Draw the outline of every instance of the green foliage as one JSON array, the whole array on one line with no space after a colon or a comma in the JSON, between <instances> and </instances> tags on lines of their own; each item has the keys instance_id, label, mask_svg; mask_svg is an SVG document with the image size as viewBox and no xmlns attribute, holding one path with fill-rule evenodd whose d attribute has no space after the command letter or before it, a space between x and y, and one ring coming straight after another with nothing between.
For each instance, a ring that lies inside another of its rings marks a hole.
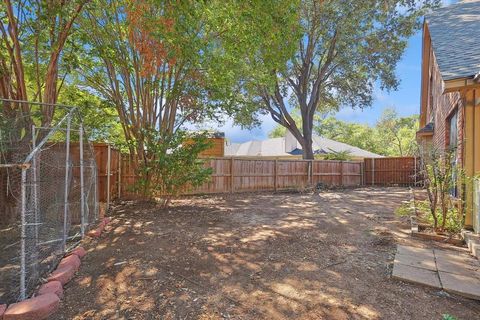
<instances>
[{"instance_id":1,"label":"green foliage","mask_svg":"<svg viewBox=\"0 0 480 320\"><path fill-rule=\"evenodd\" d=\"M330 150L330 152L324 156L322 158L325 160L330 160L345 161L352 160L351 152L347 150L337 152L333 150Z\"/></svg>"},{"instance_id":2,"label":"green foliage","mask_svg":"<svg viewBox=\"0 0 480 320\"><path fill-rule=\"evenodd\" d=\"M437 221L438 225L444 225L444 229L443 230L453 234L458 234L461 230L463 226L462 218L461 214L455 206L448 207L448 211L445 216L445 224L443 222L444 216L443 216L441 208L436 208L436 213ZM430 202L427 200L423 201L416 201L415 203L418 221L423 224L434 226L435 222L433 216L430 211ZM413 205L411 201L409 201L404 203L395 209L395 214L400 217L411 217L414 213L412 209Z\"/></svg>"},{"instance_id":3,"label":"green foliage","mask_svg":"<svg viewBox=\"0 0 480 320\"><path fill-rule=\"evenodd\" d=\"M315 117L313 126L314 132L320 136L351 145L375 153L387 156L411 156L415 154L416 150L415 134L418 129L418 116L414 115L405 117L400 117L393 108L386 108L378 121L374 127L364 124L347 122L338 119L331 115L325 114L323 115L319 114ZM281 137L285 136L286 128L282 126L278 125L269 133L269 137ZM296 111L292 113L292 118L297 122L301 123L301 118Z\"/></svg>"},{"instance_id":4,"label":"green foliage","mask_svg":"<svg viewBox=\"0 0 480 320\"><path fill-rule=\"evenodd\" d=\"M457 318L449 314L443 314L442 316L442 320L457 320Z\"/></svg>"},{"instance_id":5,"label":"green foliage","mask_svg":"<svg viewBox=\"0 0 480 320\"><path fill-rule=\"evenodd\" d=\"M395 209L395 214L400 217L408 217L412 215L413 214L412 209L412 205L411 201L407 201L409 202L402 203L399 207Z\"/></svg>"},{"instance_id":6,"label":"green foliage","mask_svg":"<svg viewBox=\"0 0 480 320\"><path fill-rule=\"evenodd\" d=\"M198 133L190 133L179 130L172 134L162 134L157 131L152 130L143 132L150 137L145 141L150 141L146 146L148 159L139 163L138 171L140 178L136 186L145 196L162 200L162 206L166 207L172 199L206 182L212 173L212 168L205 168L205 161L199 158L200 153L210 147L211 145L207 138L206 134Z\"/></svg>"},{"instance_id":7,"label":"green foliage","mask_svg":"<svg viewBox=\"0 0 480 320\"><path fill-rule=\"evenodd\" d=\"M371 127L365 124L353 123L342 121L331 116L315 122L314 127L315 132L319 135L330 139L348 144L378 154L383 154L386 150L380 145L378 135L375 127Z\"/></svg>"},{"instance_id":8,"label":"green foliage","mask_svg":"<svg viewBox=\"0 0 480 320\"><path fill-rule=\"evenodd\" d=\"M456 234L460 232L463 226L462 215L455 206L448 207L448 211L445 217L445 224L444 230L448 232ZM424 201L417 201L416 203L417 211L419 216L420 222L433 226L435 222L433 216L430 211L430 204L428 200ZM436 215L439 219L437 221L438 225L443 225L443 216L441 208L436 208Z\"/></svg>"},{"instance_id":9,"label":"green foliage","mask_svg":"<svg viewBox=\"0 0 480 320\"><path fill-rule=\"evenodd\" d=\"M398 87L399 81L395 73L396 66L406 46L408 38L421 27L421 17L432 7L438 4L439 0L411 1L346 1L325 1L303 0L300 5L298 27L300 35L295 52L283 68L267 70L274 76L273 83L262 86L257 84L251 88L245 85L246 90L258 104L260 111L268 112L277 123L291 131L304 147L303 158L313 158L311 138L315 114L336 111L343 106L365 108L372 104L375 84L379 84L381 89L392 90ZM290 106L298 109L301 116L300 122L293 118Z\"/></svg>"},{"instance_id":10,"label":"green foliage","mask_svg":"<svg viewBox=\"0 0 480 320\"><path fill-rule=\"evenodd\" d=\"M463 170L454 165L453 159L456 157L455 151L445 151L439 152L435 147L426 147L421 150L422 165L421 166L421 173L424 179L425 188L428 196L428 210L430 214L429 219L435 231L443 231L449 228L453 231L459 231L463 224L464 218L458 210L450 193L458 186L464 185L466 178Z\"/></svg>"},{"instance_id":11,"label":"green foliage","mask_svg":"<svg viewBox=\"0 0 480 320\"><path fill-rule=\"evenodd\" d=\"M406 117L400 117L394 108L386 108L377 123L375 128L376 128L380 145L384 147L385 151L384 155L407 156L412 155L417 151L416 138L416 132L419 126L418 116L414 115Z\"/></svg>"}]
</instances>

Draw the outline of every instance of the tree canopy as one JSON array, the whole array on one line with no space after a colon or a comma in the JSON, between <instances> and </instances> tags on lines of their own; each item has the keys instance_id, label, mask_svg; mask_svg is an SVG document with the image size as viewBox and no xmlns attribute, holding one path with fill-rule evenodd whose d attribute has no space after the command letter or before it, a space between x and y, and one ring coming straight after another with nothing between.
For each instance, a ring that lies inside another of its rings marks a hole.
<instances>
[{"instance_id":1,"label":"tree canopy","mask_svg":"<svg viewBox=\"0 0 480 320\"><path fill-rule=\"evenodd\" d=\"M304 158L313 159L312 139L315 114L337 109L341 106L365 108L372 104L374 85L379 85L381 89L396 89L399 81L395 73L396 66L406 46L407 40L420 26L420 18L427 9L436 5L439 1L392 1L386 2L382 0L354 1L327 1L301 0L298 29L300 33L294 55L287 61L283 68L269 70L274 80L269 84L255 86L254 90L249 91L252 99L258 102L260 111L268 112L277 123L286 128L295 136L302 146ZM300 121L296 121L292 114L293 109L299 109Z\"/></svg>"},{"instance_id":2,"label":"tree canopy","mask_svg":"<svg viewBox=\"0 0 480 320\"><path fill-rule=\"evenodd\" d=\"M386 108L377 122L373 127L366 124L348 122L340 120L331 115L327 115L316 117L313 127L314 133L323 137L348 144L378 154L388 156L408 156L416 154L415 134L418 129L418 115L413 115L405 117L400 117L394 108ZM269 133L269 137L280 137L285 135L286 129L285 127L278 125ZM294 119L299 119L299 114L293 114Z\"/></svg>"},{"instance_id":3,"label":"tree canopy","mask_svg":"<svg viewBox=\"0 0 480 320\"><path fill-rule=\"evenodd\" d=\"M277 61L285 62L287 56L282 35L292 29L289 22L296 13L295 1L288 0L251 2L233 1L183 1L179 2L153 0L149 1L98 1L87 9L81 20L82 32L89 45L85 47L82 71L81 75L87 85L104 99L110 101L115 107L131 152L145 159L148 152L143 131L152 129L171 134L187 122L197 122L206 119L219 119L223 113L235 117L238 123L252 124L254 120L250 111L254 105L246 101L239 83L256 74L256 66L251 64L257 54L263 51L270 56L269 65L275 67Z\"/></svg>"}]
</instances>

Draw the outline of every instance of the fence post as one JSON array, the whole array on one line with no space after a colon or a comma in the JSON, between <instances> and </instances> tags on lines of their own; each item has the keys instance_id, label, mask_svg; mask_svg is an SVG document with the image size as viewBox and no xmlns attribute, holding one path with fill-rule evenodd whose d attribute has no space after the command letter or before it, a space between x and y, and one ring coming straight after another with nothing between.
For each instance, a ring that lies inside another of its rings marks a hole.
<instances>
[{"instance_id":1,"label":"fence post","mask_svg":"<svg viewBox=\"0 0 480 320\"><path fill-rule=\"evenodd\" d=\"M340 161L340 186L342 187L344 186L343 179L344 181L343 176L344 178L343 171L343 161Z\"/></svg>"},{"instance_id":2,"label":"fence post","mask_svg":"<svg viewBox=\"0 0 480 320\"><path fill-rule=\"evenodd\" d=\"M69 175L70 147L70 134L71 118L70 114L67 119L66 142L66 148L65 171L65 179L64 184L65 182L64 197L64 207L63 232L62 251L64 252L66 248L67 234L68 204Z\"/></svg>"},{"instance_id":3,"label":"fence post","mask_svg":"<svg viewBox=\"0 0 480 320\"><path fill-rule=\"evenodd\" d=\"M277 188L278 182L277 184L278 178L278 159L275 159L274 162L274 192L277 192Z\"/></svg>"},{"instance_id":4,"label":"fence post","mask_svg":"<svg viewBox=\"0 0 480 320\"><path fill-rule=\"evenodd\" d=\"M79 145L80 151L79 149L80 165L80 187L81 199L80 197L81 205L81 237L83 238L85 234L85 198L84 177L84 160L83 139L83 126L81 123L79 126Z\"/></svg>"},{"instance_id":5,"label":"fence post","mask_svg":"<svg viewBox=\"0 0 480 320\"><path fill-rule=\"evenodd\" d=\"M362 161L360 164L360 175L361 173L360 180L360 184L362 187L365 183L365 179L364 174L365 176L365 171L364 167L365 161Z\"/></svg>"},{"instance_id":6,"label":"fence post","mask_svg":"<svg viewBox=\"0 0 480 320\"><path fill-rule=\"evenodd\" d=\"M417 186L417 159L415 155L414 158L414 186Z\"/></svg>"},{"instance_id":7,"label":"fence post","mask_svg":"<svg viewBox=\"0 0 480 320\"><path fill-rule=\"evenodd\" d=\"M23 300L26 298L26 242L25 244L26 238L26 168L22 167L21 178L21 250L20 254L21 256L20 285L20 299Z\"/></svg>"},{"instance_id":8,"label":"fence post","mask_svg":"<svg viewBox=\"0 0 480 320\"><path fill-rule=\"evenodd\" d=\"M108 211L110 203L110 183L111 165L111 148L110 144L108 144L107 151L107 198L106 211Z\"/></svg>"},{"instance_id":9,"label":"fence post","mask_svg":"<svg viewBox=\"0 0 480 320\"><path fill-rule=\"evenodd\" d=\"M234 176L235 178L234 171L234 157L231 157L230 162L230 172L231 176L230 187L230 192L233 193L234 193Z\"/></svg>"},{"instance_id":10,"label":"fence post","mask_svg":"<svg viewBox=\"0 0 480 320\"><path fill-rule=\"evenodd\" d=\"M309 160L308 167L309 165L308 170L308 185L309 187L312 186L313 178L313 160Z\"/></svg>"},{"instance_id":11,"label":"fence post","mask_svg":"<svg viewBox=\"0 0 480 320\"><path fill-rule=\"evenodd\" d=\"M118 199L120 199L121 195L121 171L122 159L120 151L118 153L118 186Z\"/></svg>"},{"instance_id":12,"label":"fence post","mask_svg":"<svg viewBox=\"0 0 480 320\"><path fill-rule=\"evenodd\" d=\"M375 183L375 158L372 158L372 187Z\"/></svg>"},{"instance_id":13,"label":"fence post","mask_svg":"<svg viewBox=\"0 0 480 320\"><path fill-rule=\"evenodd\" d=\"M38 189L37 182L38 184L37 165L37 158L36 154L35 154L32 159L32 163L33 183L34 213L35 233L35 246L38 242L38 225L39 221L38 216ZM36 146L36 137L35 133L36 129L35 125L32 125L32 150L35 150Z\"/></svg>"}]
</instances>

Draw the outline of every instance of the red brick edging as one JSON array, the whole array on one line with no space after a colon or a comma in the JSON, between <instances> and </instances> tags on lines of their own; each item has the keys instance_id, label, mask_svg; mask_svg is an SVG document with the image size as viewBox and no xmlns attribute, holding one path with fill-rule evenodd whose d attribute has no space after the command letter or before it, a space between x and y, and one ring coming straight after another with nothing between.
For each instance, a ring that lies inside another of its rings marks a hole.
<instances>
[{"instance_id":1,"label":"red brick edging","mask_svg":"<svg viewBox=\"0 0 480 320\"><path fill-rule=\"evenodd\" d=\"M34 297L7 306L6 304L0 305L0 320L39 320L46 319L54 313L59 307L60 301L63 297L63 286L71 280L81 264L81 260L86 254L84 247L78 247L66 254L60 262L55 271L52 272L47 279L47 283L41 285ZM97 228L87 234L92 237L99 237L104 230L105 226L110 222L110 218L104 218Z\"/></svg>"}]
</instances>

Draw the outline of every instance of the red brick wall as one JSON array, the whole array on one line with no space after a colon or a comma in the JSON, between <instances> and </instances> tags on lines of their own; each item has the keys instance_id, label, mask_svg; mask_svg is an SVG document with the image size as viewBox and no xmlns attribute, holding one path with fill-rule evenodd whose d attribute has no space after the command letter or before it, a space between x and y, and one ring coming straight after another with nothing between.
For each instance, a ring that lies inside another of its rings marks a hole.
<instances>
[{"instance_id":1,"label":"red brick wall","mask_svg":"<svg viewBox=\"0 0 480 320\"><path fill-rule=\"evenodd\" d=\"M456 92L448 93L443 93L444 87L443 82L436 60L433 50L430 50L430 60L429 71L428 94L429 96L426 109L427 111L426 119L427 123L434 121L434 133L432 141L435 148L440 151L444 151L448 145L449 141L449 118L456 109L458 112L457 122L458 136L458 157L461 164L463 160L463 129L464 125L463 116L463 102L461 98L460 93Z\"/></svg>"}]
</instances>

